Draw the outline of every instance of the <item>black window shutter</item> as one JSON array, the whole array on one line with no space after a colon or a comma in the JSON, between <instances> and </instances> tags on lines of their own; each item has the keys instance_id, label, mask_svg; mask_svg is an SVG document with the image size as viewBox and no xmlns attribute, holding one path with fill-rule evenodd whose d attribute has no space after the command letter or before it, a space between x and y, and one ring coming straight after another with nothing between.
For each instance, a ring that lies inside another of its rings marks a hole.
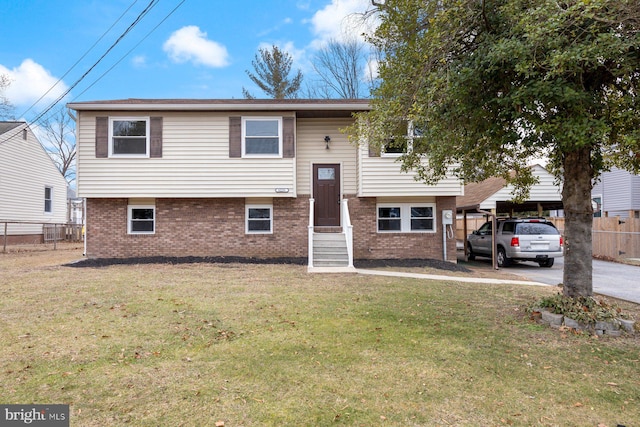
<instances>
[{"instance_id":1,"label":"black window shutter","mask_svg":"<svg viewBox=\"0 0 640 427\"><path fill-rule=\"evenodd\" d=\"M163 117L150 117L150 158L162 158L163 130Z\"/></svg>"},{"instance_id":2,"label":"black window shutter","mask_svg":"<svg viewBox=\"0 0 640 427\"><path fill-rule=\"evenodd\" d=\"M96 158L108 158L108 137L109 133L108 128L108 117L96 117L95 132L95 152Z\"/></svg>"},{"instance_id":3,"label":"black window shutter","mask_svg":"<svg viewBox=\"0 0 640 427\"><path fill-rule=\"evenodd\" d=\"M294 121L294 117L283 117L283 158L295 158L295 142Z\"/></svg>"},{"instance_id":4,"label":"black window shutter","mask_svg":"<svg viewBox=\"0 0 640 427\"><path fill-rule=\"evenodd\" d=\"M232 116L234 117L229 117L229 158L237 158L241 157L242 152L241 135L241 117Z\"/></svg>"}]
</instances>

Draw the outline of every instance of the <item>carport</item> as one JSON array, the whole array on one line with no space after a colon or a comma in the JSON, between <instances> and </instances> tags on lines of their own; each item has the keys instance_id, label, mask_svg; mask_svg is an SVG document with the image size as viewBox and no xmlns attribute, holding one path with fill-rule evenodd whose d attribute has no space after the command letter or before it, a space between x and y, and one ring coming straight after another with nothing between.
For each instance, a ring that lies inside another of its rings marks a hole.
<instances>
[{"instance_id":1,"label":"carport","mask_svg":"<svg viewBox=\"0 0 640 427\"><path fill-rule=\"evenodd\" d=\"M467 217L470 214L481 214L491 218L492 223L493 267L497 269L497 261L495 255L497 251L495 234L496 228L496 220L497 216L516 217L518 213L527 212L537 212L539 217L542 217L542 213L547 210L563 210L561 187L555 184L555 178L542 166L536 164L532 166L533 173L538 179L538 183L531 188L528 200L522 203L513 203L513 186L507 185L505 179L498 177L493 177L481 182L466 184L464 188L465 196L458 196L456 200L457 214L463 216L463 241L464 259L468 262L467 245L467 237L469 233Z\"/></svg>"}]
</instances>

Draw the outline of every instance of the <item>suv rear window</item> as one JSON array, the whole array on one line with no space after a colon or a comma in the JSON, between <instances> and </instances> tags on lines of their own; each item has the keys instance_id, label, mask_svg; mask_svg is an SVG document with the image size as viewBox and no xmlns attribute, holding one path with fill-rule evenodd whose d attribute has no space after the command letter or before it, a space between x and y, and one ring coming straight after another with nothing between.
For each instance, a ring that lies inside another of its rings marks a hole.
<instances>
[{"instance_id":1,"label":"suv rear window","mask_svg":"<svg viewBox=\"0 0 640 427\"><path fill-rule=\"evenodd\" d=\"M522 235L555 235L559 234L558 230L553 226L549 224L543 223L518 223L516 226L516 230L515 234Z\"/></svg>"}]
</instances>

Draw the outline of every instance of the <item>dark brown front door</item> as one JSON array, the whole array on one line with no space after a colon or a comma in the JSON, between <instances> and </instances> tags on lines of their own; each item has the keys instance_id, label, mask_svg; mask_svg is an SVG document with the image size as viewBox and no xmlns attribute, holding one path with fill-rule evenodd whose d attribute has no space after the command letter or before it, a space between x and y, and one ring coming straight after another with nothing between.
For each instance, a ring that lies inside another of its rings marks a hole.
<instances>
[{"instance_id":1,"label":"dark brown front door","mask_svg":"<svg viewBox=\"0 0 640 427\"><path fill-rule=\"evenodd\" d=\"M340 164L313 164L313 196L315 200L314 219L315 217L314 226L340 226Z\"/></svg>"}]
</instances>

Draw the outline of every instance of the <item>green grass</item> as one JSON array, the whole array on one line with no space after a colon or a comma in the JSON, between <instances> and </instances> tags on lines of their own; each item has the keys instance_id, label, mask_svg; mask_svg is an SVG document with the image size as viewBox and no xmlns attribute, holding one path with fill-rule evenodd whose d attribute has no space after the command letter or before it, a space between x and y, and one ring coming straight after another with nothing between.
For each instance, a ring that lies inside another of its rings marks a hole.
<instances>
[{"instance_id":1,"label":"green grass","mask_svg":"<svg viewBox=\"0 0 640 427\"><path fill-rule=\"evenodd\" d=\"M552 288L467 284L355 275L311 275L301 266L208 265L145 265L79 269L59 266L66 258L79 257L79 251L66 251L47 262L46 253L0 254L0 372L2 376L2 403L70 403L72 426L134 425L139 426L205 426L221 421L227 426L326 426L330 425L457 426L598 426L632 425L640 419L640 341L637 337L597 338L549 329L531 322L524 313L525 304L556 291ZM626 311L637 315L638 306L622 304Z\"/></svg>"}]
</instances>

